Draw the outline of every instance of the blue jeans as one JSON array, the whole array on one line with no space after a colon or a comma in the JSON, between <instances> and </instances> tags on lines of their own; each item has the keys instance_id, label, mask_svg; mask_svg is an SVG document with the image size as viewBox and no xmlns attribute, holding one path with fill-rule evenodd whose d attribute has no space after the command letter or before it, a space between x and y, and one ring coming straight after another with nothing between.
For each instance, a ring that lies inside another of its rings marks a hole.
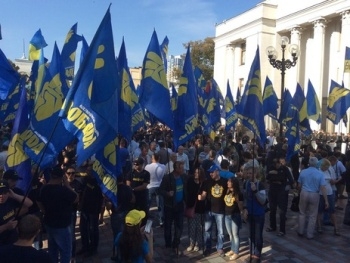
<instances>
[{"instance_id":1,"label":"blue jeans","mask_svg":"<svg viewBox=\"0 0 350 263\"><path fill-rule=\"evenodd\" d=\"M241 218L240 214L235 214L233 215L225 215L225 223L226 229L229 235L230 239L231 247L231 252L232 250L235 254L239 254L240 239L239 235L239 231L241 227Z\"/></svg>"},{"instance_id":2,"label":"blue jeans","mask_svg":"<svg viewBox=\"0 0 350 263\"><path fill-rule=\"evenodd\" d=\"M213 221L215 220L217 228L217 242L216 249L218 250L222 250L223 248L224 235L223 232L223 224L224 214L222 214L214 213L210 211L205 214L205 218L204 229L205 227L204 240L206 248L206 249L210 250L211 248L211 233Z\"/></svg>"},{"instance_id":3,"label":"blue jeans","mask_svg":"<svg viewBox=\"0 0 350 263\"><path fill-rule=\"evenodd\" d=\"M265 220L265 214L261 215L250 215L248 216L249 230L249 237L250 249L251 255L254 255L260 258L263 245L263 231Z\"/></svg>"},{"instance_id":4,"label":"blue jeans","mask_svg":"<svg viewBox=\"0 0 350 263\"><path fill-rule=\"evenodd\" d=\"M47 235L48 241L48 252L51 258L54 263L58 263L59 261L58 257L60 253L60 263L69 263L71 258L72 248L72 240L71 227L70 225L64 228L53 228L46 225L45 227Z\"/></svg>"},{"instance_id":5,"label":"blue jeans","mask_svg":"<svg viewBox=\"0 0 350 263\"><path fill-rule=\"evenodd\" d=\"M153 187L148 189L149 201L149 208L151 205L152 197L154 194L156 198L157 210L158 208L159 223L163 223L164 215L164 203L163 196L162 196L158 194L159 190L159 187Z\"/></svg>"}]
</instances>

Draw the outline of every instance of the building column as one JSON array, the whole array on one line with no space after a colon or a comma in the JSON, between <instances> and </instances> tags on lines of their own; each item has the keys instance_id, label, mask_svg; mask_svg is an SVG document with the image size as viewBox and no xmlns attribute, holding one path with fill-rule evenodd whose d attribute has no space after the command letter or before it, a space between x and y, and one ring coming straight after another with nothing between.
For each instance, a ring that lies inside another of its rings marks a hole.
<instances>
[{"instance_id":1,"label":"building column","mask_svg":"<svg viewBox=\"0 0 350 263\"><path fill-rule=\"evenodd\" d=\"M313 22L314 26L314 35L312 49L313 47L313 55L312 62L310 61L308 62L313 64L312 70L312 74L310 74L310 78L315 88L315 91L319 99L321 105L322 116L326 116L328 90L327 88L323 89L324 69L325 43L325 33L326 21L323 17ZM321 126L321 129L326 130L326 118L323 118Z\"/></svg>"},{"instance_id":2,"label":"building column","mask_svg":"<svg viewBox=\"0 0 350 263\"><path fill-rule=\"evenodd\" d=\"M227 53L226 60L226 70L225 74L226 78L225 81L225 85L226 85L228 79L230 85L232 94L233 94L232 90L234 87L234 78L235 60L235 52L234 54L235 49L233 45L231 44L226 46L226 55ZM226 93L227 88L226 86L221 88L226 91L224 92Z\"/></svg>"},{"instance_id":3,"label":"building column","mask_svg":"<svg viewBox=\"0 0 350 263\"><path fill-rule=\"evenodd\" d=\"M300 81L299 76L300 64L299 57L296 64L296 65L286 71L286 79L285 86L288 88L292 95L292 97L295 92L297 83ZM290 45L294 44L296 44L299 48L300 51L300 43L302 27L296 26L290 30L291 32L290 41ZM289 46L288 45L287 49L288 49L286 53L288 59L292 60L292 57L290 52L289 51ZM303 83L300 83L304 89Z\"/></svg>"},{"instance_id":4,"label":"building column","mask_svg":"<svg viewBox=\"0 0 350 263\"><path fill-rule=\"evenodd\" d=\"M345 58L345 51L346 47L349 47L350 49L350 10L348 10L341 13L342 17L341 34L341 48L340 53L343 54L342 58ZM343 78L345 87L349 89L350 87L350 73L344 73ZM342 68L342 73L343 73L345 68L344 67L340 67Z\"/></svg>"},{"instance_id":5,"label":"building column","mask_svg":"<svg viewBox=\"0 0 350 263\"><path fill-rule=\"evenodd\" d=\"M350 47L350 10L347 10L340 13L342 17L341 32L341 52L339 52L343 55L341 56L342 60L345 59L345 51L346 47ZM346 73L344 72L345 68L345 64L343 64L343 67L341 67L343 76L344 86L349 89L350 87L350 72ZM350 133L349 128L350 130L349 123L349 110L347 111L348 119L347 128L343 127L345 128L342 130L347 130L347 133Z\"/></svg>"}]
</instances>

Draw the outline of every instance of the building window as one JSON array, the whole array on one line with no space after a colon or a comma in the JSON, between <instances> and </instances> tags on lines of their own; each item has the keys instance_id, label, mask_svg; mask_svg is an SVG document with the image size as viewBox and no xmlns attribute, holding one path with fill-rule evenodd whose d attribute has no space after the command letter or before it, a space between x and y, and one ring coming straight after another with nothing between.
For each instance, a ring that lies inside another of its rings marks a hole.
<instances>
[{"instance_id":1,"label":"building window","mask_svg":"<svg viewBox=\"0 0 350 263\"><path fill-rule=\"evenodd\" d=\"M246 43L242 43L241 46L241 65L245 65L246 53Z\"/></svg>"}]
</instances>

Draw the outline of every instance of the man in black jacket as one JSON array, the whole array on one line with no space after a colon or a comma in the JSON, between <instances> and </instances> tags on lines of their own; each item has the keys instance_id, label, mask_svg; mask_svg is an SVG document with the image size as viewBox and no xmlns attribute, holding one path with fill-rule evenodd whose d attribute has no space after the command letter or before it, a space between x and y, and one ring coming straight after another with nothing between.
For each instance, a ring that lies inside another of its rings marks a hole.
<instances>
[{"instance_id":1,"label":"man in black jacket","mask_svg":"<svg viewBox=\"0 0 350 263\"><path fill-rule=\"evenodd\" d=\"M174 171L168 175L164 176L162 182L160 186L160 193L164 198L164 232L165 244L167 248L174 248L176 253L179 254L178 248L183 229L183 221L184 205L186 198L187 179L184 170L184 166L183 162L177 161L174 164ZM171 230L173 222L175 227L174 236L172 242L172 235Z\"/></svg>"}]
</instances>

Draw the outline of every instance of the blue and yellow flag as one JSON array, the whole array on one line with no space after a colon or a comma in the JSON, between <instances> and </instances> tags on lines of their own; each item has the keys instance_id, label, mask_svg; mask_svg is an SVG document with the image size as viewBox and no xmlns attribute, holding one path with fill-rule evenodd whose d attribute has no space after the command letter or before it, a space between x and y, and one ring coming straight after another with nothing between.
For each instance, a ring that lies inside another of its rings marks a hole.
<instances>
[{"instance_id":1,"label":"blue and yellow flag","mask_svg":"<svg viewBox=\"0 0 350 263\"><path fill-rule=\"evenodd\" d=\"M156 31L154 31L150 42L143 62L141 86L139 100L141 105L148 111L152 114L162 123L167 126L171 129L174 129L174 119L173 114L171 110L170 99L170 94L168 86L162 58Z\"/></svg>"},{"instance_id":2,"label":"blue and yellow flag","mask_svg":"<svg viewBox=\"0 0 350 263\"><path fill-rule=\"evenodd\" d=\"M117 177L121 175L122 171L118 156L118 137L112 140L104 147L97 152L95 156L96 159L93 164L93 173L101 189L103 194L117 207Z\"/></svg>"},{"instance_id":3,"label":"blue and yellow flag","mask_svg":"<svg viewBox=\"0 0 350 263\"><path fill-rule=\"evenodd\" d=\"M299 112L297 108L293 105L290 105L290 106L289 110L287 114L287 118L288 120L286 124L287 128L286 133L286 137L288 141L287 155L286 158L287 161L290 161L293 155L299 152L300 148L301 140L300 142L299 125L300 121L299 116Z\"/></svg>"},{"instance_id":4,"label":"blue and yellow flag","mask_svg":"<svg viewBox=\"0 0 350 263\"><path fill-rule=\"evenodd\" d=\"M7 95L11 94L19 83L20 78L20 74L15 70L9 62L2 50L0 49L0 100L4 100L9 96Z\"/></svg>"},{"instance_id":5,"label":"blue and yellow flag","mask_svg":"<svg viewBox=\"0 0 350 263\"><path fill-rule=\"evenodd\" d=\"M196 83L198 100L198 126L207 127L208 125L208 117L205 112L206 105L207 105L209 100L208 100L206 95L205 93L207 82L204 78L202 71L196 66L194 70L194 75Z\"/></svg>"},{"instance_id":6,"label":"blue and yellow flag","mask_svg":"<svg viewBox=\"0 0 350 263\"><path fill-rule=\"evenodd\" d=\"M174 112L174 121L175 125L174 130L174 144L176 149L182 144L188 141L194 137L197 128L198 122L198 116L197 95L196 84L193 72L192 63L190 53L190 46L188 46L182 73L177 94L178 95L177 104L177 108Z\"/></svg>"},{"instance_id":7,"label":"blue and yellow flag","mask_svg":"<svg viewBox=\"0 0 350 263\"><path fill-rule=\"evenodd\" d=\"M267 115L276 120L277 120L278 98L273 88L273 86L271 80L270 80L267 75L266 77L263 95L263 106L264 116Z\"/></svg>"},{"instance_id":8,"label":"blue and yellow flag","mask_svg":"<svg viewBox=\"0 0 350 263\"><path fill-rule=\"evenodd\" d=\"M263 107L262 102L262 98L261 77L260 68L259 47L257 47L255 57L252 63L245 87L244 94L243 92L240 105L237 110L243 125L245 126L255 134L257 142L263 147L264 147L266 139L266 135L264 119Z\"/></svg>"},{"instance_id":9,"label":"blue and yellow flag","mask_svg":"<svg viewBox=\"0 0 350 263\"><path fill-rule=\"evenodd\" d=\"M5 100L0 100L0 106L1 104L0 111L0 123L3 125L10 123L12 123L15 119L16 113L18 109L19 105L20 97L20 90L21 84L20 82L12 92L13 93L9 94Z\"/></svg>"},{"instance_id":10,"label":"blue and yellow flag","mask_svg":"<svg viewBox=\"0 0 350 263\"><path fill-rule=\"evenodd\" d=\"M78 138L77 149L77 166L101 149L115 138L118 131L118 94L120 82L118 78L117 67L114 50L113 36L111 22L110 9L109 7L93 39L89 49L82 64L79 69L62 107L60 115L63 119L66 129Z\"/></svg>"},{"instance_id":11,"label":"blue and yellow flag","mask_svg":"<svg viewBox=\"0 0 350 263\"><path fill-rule=\"evenodd\" d=\"M285 123L288 117L287 116L288 111L292 100L294 98L291 95L289 90L287 89L285 89L283 93L282 102L281 110L280 112L279 119L279 123Z\"/></svg>"},{"instance_id":12,"label":"blue and yellow flag","mask_svg":"<svg viewBox=\"0 0 350 263\"><path fill-rule=\"evenodd\" d=\"M73 80L74 74L74 72L76 53L77 46L79 42L82 39L80 35L77 34L77 23L72 26L67 35L65 41L61 54L62 63L64 68L65 73L65 77L68 82Z\"/></svg>"},{"instance_id":13,"label":"blue and yellow flag","mask_svg":"<svg viewBox=\"0 0 350 263\"><path fill-rule=\"evenodd\" d=\"M132 77L130 73L127 61L124 39L123 39L118 58L117 60L118 70L121 82L120 88L121 87L118 105L119 109L119 133L129 141L131 141L131 137L134 132L145 125L143 111L139 103L139 99L137 95Z\"/></svg>"},{"instance_id":14,"label":"blue and yellow flag","mask_svg":"<svg viewBox=\"0 0 350 263\"><path fill-rule=\"evenodd\" d=\"M343 86L332 80L331 79L331 84L328 98L327 113L327 118L335 124L338 124L341 119L342 119L350 105L350 90L347 89L343 87Z\"/></svg>"},{"instance_id":15,"label":"blue and yellow flag","mask_svg":"<svg viewBox=\"0 0 350 263\"><path fill-rule=\"evenodd\" d=\"M225 105L224 107L226 115L225 117L226 123L225 129L228 131L232 128L234 128L236 123L238 119L238 115L236 111L235 105L232 94L231 89L229 83L229 81L227 81L227 91L225 99Z\"/></svg>"},{"instance_id":16,"label":"blue and yellow flag","mask_svg":"<svg viewBox=\"0 0 350 263\"><path fill-rule=\"evenodd\" d=\"M350 73L350 48L348 47L346 47L345 54L344 70L344 73Z\"/></svg>"},{"instance_id":17,"label":"blue and yellow flag","mask_svg":"<svg viewBox=\"0 0 350 263\"><path fill-rule=\"evenodd\" d=\"M28 156L43 170L54 165L57 157L61 151L67 144L71 143L74 137L71 133L66 130L62 121L58 116L66 95L68 91L68 87L66 83L61 57L56 42L55 44L49 70L44 64L43 67L44 71L42 83L39 88L30 123L27 132L28 136L23 139L23 146Z\"/></svg>"},{"instance_id":18,"label":"blue and yellow flag","mask_svg":"<svg viewBox=\"0 0 350 263\"><path fill-rule=\"evenodd\" d=\"M176 90L173 84L171 84L171 108L173 112L177 110L177 105L178 95Z\"/></svg>"},{"instance_id":19,"label":"blue and yellow flag","mask_svg":"<svg viewBox=\"0 0 350 263\"><path fill-rule=\"evenodd\" d=\"M163 61L164 66L165 74L167 74L167 62L168 50L169 40L167 36L166 36L163 41L161 45L160 44L160 49Z\"/></svg>"},{"instance_id":20,"label":"blue and yellow flag","mask_svg":"<svg viewBox=\"0 0 350 263\"><path fill-rule=\"evenodd\" d=\"M292 105L295 106L299 113L299 126L301 131L306 135L310 135L312 132L310 126L309 120L307 117L307 107L306 100L303 89L302 88L298 82L297 85L296 91L291 102ZM288 128L288 120L286 120L286 125Z\"/></svg>"},{"instance_id":21,"label":"blue and yellow flag","mask_svg":"<svg viewBox=\"0 0 350 263\"><path fill-rule=\"evenodd\" d=\"M221 91L218 85L214 79L211 79L213 80L207 82L207 86L209 86L209 92L206 97L207 101L207 103L205 107L205 113L208 117L209 126L208 127L204 127L202 128L206 129L210 127L215 131L220 128L221 124L221 117L225 117L224 99L222 95ZM222 112L221 109L220 104L222 107Z\"/></svg>"},{"instance_id":22,"label":"blue and yellow flag","mask_svg":"<svg viewBox=\"0 0 350 263\"><path fill-rule=\"evenodd\" d=\"M40 56L40 50L47 46L47 44L41 32L41 29L39 29L34 35L30 42L29 47L29 57L28 55L29 60L39 60Z\"/></svg>"},{"instance_id":23,"label":"blue and yellow flag","mask_svg":"<svg viewBox=\"0 0 350 263\"><path fill-rule=\"evenodd\" d=\"M309 78L308 83L308 89L306 97L307 109L307 115L309 119L313 120L318 124L322 123L321 122L321 114L320 103L318 99L318 97L312 84Z\"/></svg>"},{"instance_id":24,"label":"blue and yellow flag","mask_svg":"<svg viewBox=\"0 0 350 263\"><path fill-rule=\"evenodd\" d=\"M82 40L82 45L80 55L80 65L82 65L84 59L87 52L89 48L89 46L83 35L81 36Z\"/></svg>"},{"instance_id":25,"label":"blue and yellow flag","mask_svg":"<svg viewBox=\"0 0 350 263\"><path fill-rule=\"evenodd\" d=\"M25 80L23 77L20 82L20 101L19 106L14 123L12 132L11 136L11 140L8 149L8 154L5 165L6 169L12 169L16 170L19 175L23 180L18 180L17 188L18 186L22 191L26 193L30 185L31 179L31 162L29 158L26 154L23 148L23 137L26 138L28 133L26 131L29 124L29 114L27 102L27 92L25 86Z\"/></svg>"}]
</instances>

